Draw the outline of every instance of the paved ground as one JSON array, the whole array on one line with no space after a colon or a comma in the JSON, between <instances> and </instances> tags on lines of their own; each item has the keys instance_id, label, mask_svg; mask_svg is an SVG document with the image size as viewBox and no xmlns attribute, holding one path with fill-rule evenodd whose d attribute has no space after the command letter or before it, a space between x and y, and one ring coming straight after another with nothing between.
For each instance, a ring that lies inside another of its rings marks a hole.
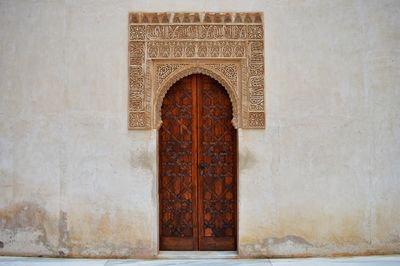
<instances>
[{"instance_id":1,"label":"paved ground","mask_svg":"<svg viewBox=\"0 0 400 266\"><path fill-rule=\"evenodd\" d=\"M400 266L400 255L396 256L378 256L360 257L338 258L329 259L325 258L295 259L254 259L250 260L244 259L181 259L178 260L172 259L144 260L110 260L76 259L59 259L37 258L9 257L0 257L0 266L85 266L142 266L165 266L169 265L210 266L226 266L230 265L237 266L259 266L263 265L268 266Z\"/></svg>"}]
</instances>

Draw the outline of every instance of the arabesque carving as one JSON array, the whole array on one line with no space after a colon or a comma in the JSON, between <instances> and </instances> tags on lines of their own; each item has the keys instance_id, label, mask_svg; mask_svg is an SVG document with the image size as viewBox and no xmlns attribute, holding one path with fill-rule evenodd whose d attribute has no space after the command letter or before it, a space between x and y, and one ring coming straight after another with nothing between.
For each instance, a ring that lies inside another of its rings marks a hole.
<instances>
[{"instance_id":1,"label":"arabesque carving","mask_svg":"<svg viewBox=\"0 0 400 266\"><path fill-rule=\"evenodd\" d=\"M129 74L128 129L145 129L158 128L162 123L160 113L163 98L170 87L178 80L188 75L198 73L206 74L219 82L228 92L232 103L233 113L233 118L232 122L236 128L265 128L264 79L264 37L262 17L262 13L162 13L129 13Z\"/></svg>"},{"instance_id":2,"label":"arabesque carving","mask_svg":"<svg viewBox=\"0 0 400 266\"><path fill-rule=\"evenodd\" d=\"M174 72L171 72L171 78L166 77L165 80L158 81L159 83L153 84L153 88L158 88L154 93L156 100L154 103L155 117L154 115L155 127L158 128L161 126L161 106L166 93L171 86L180 79L195 73L208 75L218 81L227 91L232 104L233 117L232 122L235 128L238 128L240 123L239 117L240 111L239 96L238 92L230 80L225 77L222 71L215 70L213 64L206 64L199 63L195 64L191 63L179 63L175 64L171 63L166 64L164 63L156 63L158 69L174 69ZM236 72L238 67L237 65L231 63L221 64L220 68L234 68Z\"/></svg>"}]
</instances>

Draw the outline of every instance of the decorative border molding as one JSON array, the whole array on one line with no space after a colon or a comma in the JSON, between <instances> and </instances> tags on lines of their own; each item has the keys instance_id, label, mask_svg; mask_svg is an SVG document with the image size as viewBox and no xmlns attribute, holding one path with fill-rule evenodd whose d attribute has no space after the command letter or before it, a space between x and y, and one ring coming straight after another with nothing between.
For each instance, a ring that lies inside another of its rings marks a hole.
<instances>
[{"instance_id":1,"label":"decorative border molding","mask_svg":"<svg viewBox=\"0 0 400 266\"><path fill-rule=\"evenodd\" d=\"M161 107L164 96L170 87L177 81L186 76L197 73L205 74L217 80L227 91L231 100L233 109L233 125L237 128L265 128L264 97L264 50L262 13L129 13L129 80L128 129L147 129L158 128L161 124Z\"/></svg>"}]
</instances>

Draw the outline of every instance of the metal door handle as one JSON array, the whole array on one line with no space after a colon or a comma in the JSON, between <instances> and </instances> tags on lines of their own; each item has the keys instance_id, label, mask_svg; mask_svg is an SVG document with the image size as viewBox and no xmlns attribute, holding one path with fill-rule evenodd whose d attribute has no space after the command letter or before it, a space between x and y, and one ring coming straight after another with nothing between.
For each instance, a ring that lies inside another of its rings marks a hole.
<instances>
[{"instance_id":1,"label":"metal door handle","mask_svg":"<svg viewBox=\"0 0 400 266\"><path fill-rule=\"evenodd\" d=\"M200 168L200 175L203 176L204 174L204 170L206 167L207 166L206 163L202 162L201 162L199 166Z\"/></svg>"}]
</instances>

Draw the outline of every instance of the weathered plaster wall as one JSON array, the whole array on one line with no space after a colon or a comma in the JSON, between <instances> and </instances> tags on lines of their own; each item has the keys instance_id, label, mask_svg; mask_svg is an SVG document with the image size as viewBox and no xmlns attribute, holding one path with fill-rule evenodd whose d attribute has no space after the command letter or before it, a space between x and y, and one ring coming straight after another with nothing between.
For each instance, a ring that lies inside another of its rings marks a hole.
<instances>
[{"instance_id":1,"label":"weathered plaster wall","mask_svg":"<svg viewBox=\"0 0 400 266\"><path fill-rule=\"evenodd\" d=\"M204 1L138 1L28 1L0 0L0 255L105 256L150 256L157 253L157 222L156 131L127 131L127 17L129 11L263 11L265 24L266 85L267 93L267 130L240 130L239 217L239 253L243 256L295 256L400 252L400 72L400 2L395 0L344 1Z\"/></svg>"}]
</instances>

